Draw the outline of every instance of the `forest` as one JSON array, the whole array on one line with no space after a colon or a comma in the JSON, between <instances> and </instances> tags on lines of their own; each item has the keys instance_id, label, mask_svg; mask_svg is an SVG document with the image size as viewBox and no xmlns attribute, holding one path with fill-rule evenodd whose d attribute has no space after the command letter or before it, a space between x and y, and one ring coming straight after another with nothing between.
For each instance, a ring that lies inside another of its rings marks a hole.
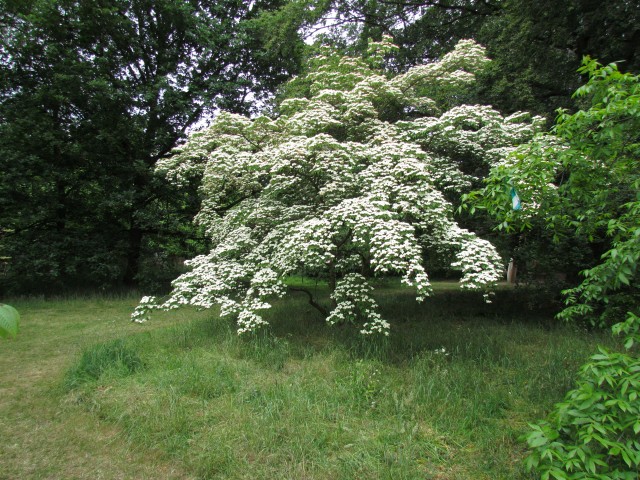
<instances>
[{"instance_id":1,"label":"forest","mask_svg":"<svg viewBox=\"0 0 640 480\"><path fill-rule=\"evenodd\" d=\"M558 108L575 109L581 104L572 94L587 78L576 72L586 54L606 65L615 60L621 71L638 72L638 11L633 2L611 2L610 8L600 8L601 2L404 2L400 1L308 2L218 2L123 2L6 1L2 4L2 74L0 110L1 212L2 291L9 293L56 293L84 288L103 290L140 285L145 290L166 289L185 259L208 250L208 237L190 223L202 202L198 190L178 189L156 172L156 165L220 110L241 114L276 113L283 100L305 94L305 84L287 79L304 74L319 45L329 45L345 55L365 55L369 38L379 42L385 34L399 48L384 60L387 74L403 73L413 66L441 59L460 39L472 39L486 48L491 62L478 76L476 84L455 94L440 92L439 102L448 108L461 104L489 105L505 116L521 111L544 116L549 128L554 122Z\"/></svg>"},{"instance_id":2,"label":"forest","mask_svg":"<svg viewBox=\"0 0 640 480\"><path fill-rule=\"evenodd\" d=\"M637 273L640 245L640 4L627 0L424 0L111 0L0 0L0 301L0 355L7 395L0 403L0 431L12 446L7 478L374 478L637 479L640 466L640 317ZM49 472L37 445L22 432L54 417L59 414L45 447L62 452ZM89 429L125 444L112 456L77 433L66 449L62 436ZM71 450L101 457L98 477ZM39 381L30 387L12 373L22 368ZM18 414L24 401L36 415Z\"/></svg>"}]
</instances>

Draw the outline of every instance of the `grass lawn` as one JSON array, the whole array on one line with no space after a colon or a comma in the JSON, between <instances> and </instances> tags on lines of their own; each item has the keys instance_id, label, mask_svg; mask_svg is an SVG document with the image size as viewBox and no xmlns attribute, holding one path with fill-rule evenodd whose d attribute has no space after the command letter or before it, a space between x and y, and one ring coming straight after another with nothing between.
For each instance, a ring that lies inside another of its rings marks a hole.
<instances>
[{"instance_id":1,"label":"grass lawn","mask_svg":"<svg viewBox=\"0 0 640 480\"><path fill-rule=\"evenodd\" d=\"M0 341L0 437L2 441L0 479L66 478L370 479L528 479L521 462L526 452L518 437L527 430L527 423L545 415L573 384L574 373L599 344L615 345L607 333L590 333L555 322L550 314L529 309L536 301L521 292L504 288L490 306L482 303L480 295L455 290L450 283L436 284L436 295L421 306L414 302L411 291L389 284L377 295L385 317L392 322L392 336L386 341L365 341L350 328L328 328L300 293L277 302L267 315L273 326L271 333L239 339L232 325L217 318L214 312L197 312L188 309L158 314L146 325L131 324L128 319L138 298L42 300L6 300L21 311L22 327L17 339ZM323 286L307 285L322 292Z\"/></svg>"}]
</instances>

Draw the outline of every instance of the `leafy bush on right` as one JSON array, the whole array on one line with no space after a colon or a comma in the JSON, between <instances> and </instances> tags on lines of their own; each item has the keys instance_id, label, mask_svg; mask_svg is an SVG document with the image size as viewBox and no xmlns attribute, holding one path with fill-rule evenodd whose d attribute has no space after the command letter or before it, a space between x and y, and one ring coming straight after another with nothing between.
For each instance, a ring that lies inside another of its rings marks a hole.
<instances>
[{"instance_id":1,"label":"leafy bush on right","mask_svg":"<svg viewBox=\"0 0 640 480\"><path fill-rule=\"evenodd\" d=\"M615 333L625 333L625 353L610 352L602 349L583 366L577 380L577 385L544 421L532 426L533 430L526 438L533 451L527 460L528 467L537 470L544 479L638 479L640 463L640 361L635 347L640 327L637 309L640 298L637 282L637 268L640 252L640 76L619 72L615 64L603 66L587 57L579 73L589 74L589 82L576 92L575 96L591 103L590 108L571 115L561 111L552 133L540 135L493 168L484 188L467 196L477 208L483 208L501 221L499 228L513 232L525 232L537 226L546 229L558 240L572 236L581 237L604 252L598 264L582 272L583 280L578 286L564 291L567 308L558 315L561 319L586 321L595 326L611 325ZM517 189L522 205L520 210L512 209L509 192ZM626 313L626 321L617 323Z\"/></svg>"},{"instance_id":2,"label":"leafy bush on right","mask_svg":"<svg viewBox=\"0 0 640 480\"><path fill-rule=\"evenodd\" d=\"M543 479L588 479L636 480L640 470L640 358L633 354L633 347L640 339L640 318L629 312L627 320L614 326L614 331L626 333L625 343L628 348L626 353L610 352L602 348L582 367L577 380L577 387L566 395L564 401L558 404L546 420L530 426L534 429L527 435L527 442L532 451L527 460L527 466L540 472Z\"/></svg>"}]
</instances>

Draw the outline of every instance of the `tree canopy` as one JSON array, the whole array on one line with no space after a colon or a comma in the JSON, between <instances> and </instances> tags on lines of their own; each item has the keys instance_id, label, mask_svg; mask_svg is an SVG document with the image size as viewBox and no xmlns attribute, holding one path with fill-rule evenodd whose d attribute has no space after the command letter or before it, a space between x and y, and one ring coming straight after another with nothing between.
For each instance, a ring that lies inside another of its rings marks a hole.
<instances>
[{"instance_id":1,"label":"tree canopy","mask_svg":"<svg viewBox=\"0 0 640 480\"><path fill-rule=\"evenodd\" d=\"M487 168L518 144L530 139L543 120L522 114L505 118L490 107L463 105L450 107L452 99L437 92L464 91L488 62L481 47L473 41L462 41L438 62L417 66L403 74L389 77L381 68L385 55L395 48L387 39L369 46L367 59L342 56L328 49L312 60L307 77L308 97L283 100L278 118L248 117L226 113L218 115L210 128L192 135L187 143L157 167L177 184L199 179L203 205L195 220L205 229L212 244L211 251L188 262L192 270L174 281L171 297L161 305L146 297L134 314L134 320L143 321L149 308L174 308L185 303L207 308L220 303L223 315L236 316L240 333L252 331L266 323L257 312L269 307L268 298L286 293L285 277L298 271L324 276L329 282L333 304L330 312L312 298L310 303L326 313L328 323L350 322L359 325L363 334L388 333L389 324L377 312L368 279L374 276L399 275L404 283L415 287L419 302L431 293L424 259L429 256L446 257L452 267L462 272L461 285L469 289L488 289L503 276L503 261L491 244L456 224L448 194L458 194L472 187L478 167Z\"/></svg>"},{"instance_id":2,"label":"tree canopy","mask_svg":"<svg viewBox=\"0 0 640 480\"><path fill-rule=\"evenodd\" d=\"M31 290L75 283L99 285L123 281L129 285L136 282L145 248L153 243L156 250L173 243L183 255L194 250L187 245L199 237L187 224L198 204L197 195L182 195L153 173L154 165L184 138L189 127L220 106L233 111L248 112L256 100L289 76L288 66L263 52L259 26L253 22L264 9L280 6L281 2L138 0L84 2L73 0L0 1L0 168L4 171L0 183L1 254L6 260L9 287L27 281Z\"/></svg>"},{"instance_id":3,"label":"tree canopy","mask_svg":"<svg viewBox=\"0 0 640 480\"><path fill-rule=\"evenodd\" d=\"M187 221L200 208L197 190L178 190L154 172L155 164L185 138L189 129L201 118L220 109L254 116L268 104L277 114L279 102L292 96L310 98L310 76L303 75L282 90L274 103L268 100L281 83L301 69L302 58L318 47L303 45L301 35L351 54L367 56L368 39L380 40L388 34L399 47L383 59L386 71L402 74L413 66L440 60L462 39L471 38L486 46L492 62L478 74L475 88L426 87L420 94L435 101L443 111L465 104L490 104L504 116L522 109L551 117L557 107L575 106L569 95L581 82L576 70L582 55L590 54L606 62L620 60L621 71L638 69L639 22L634 2L612 0L605 9L593 1L552 2L449 0L346 0L262 0L258 2L194 0L128 0L88 2L73 0L1 0L0 5L0 163L3 173L0 183L0 263L3 273L2 288L27 291L79 286L105 287L121 283L134 285L148 270L170 264L168 256L183 257L202 252L208 240ZM380 117L389 123L418 117L419 113L405 112L397 105L386 103ZM463 171L479 178L487 171L486 164L475 160L464 161ZM306 73L315 68L310 60Z\"/></svg>"},{"instance_id":4,"label":"tree canopy","mask_svg":"<svg viewBox=\"0 0 640 480\"><path fill-rule=\"evenodd\" d=\"M296 11L305 13L294 16L305 35L316 36L351 53L365 51L368 37L379 41L382 35L390 35L400 48L390 63L398 73L412 66L440 59L460 40L470 38L484 45L494 62L479 78L473 101L492 105L505 114L523 110L546 115L551 121L557 108L576 107L570 96L583 80L576 73L583 56L590 55L605 63L619 62L623 71L636 71L640 66L640 15L637 3L624 0L609 0L604 8L602 2L592 0L542 1L514 0L354 0L343 1L319 0L294 0L286 6L295 5Z\"/></svg>"}]
</instances>

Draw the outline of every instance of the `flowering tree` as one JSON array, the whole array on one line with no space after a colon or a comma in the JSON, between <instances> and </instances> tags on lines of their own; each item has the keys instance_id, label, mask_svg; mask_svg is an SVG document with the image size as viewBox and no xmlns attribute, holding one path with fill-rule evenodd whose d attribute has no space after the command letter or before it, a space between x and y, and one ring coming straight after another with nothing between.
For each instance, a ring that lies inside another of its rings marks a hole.
<instances>
[{"instance_id":1,"label":"flowering tree","mask_svg":"<svg viewBox=\"0 0 640 480\"><path fill-rule=\"evenodd\" d=\"M222 316L235 315L239 333L252 331L266 323L258 312L269 307L268 298L286 294L285 277L303 269L327 276L333 305L330 311L310 297L310 303L326 315L328 323L356 322L363 334L388 333L389 323L380 317L368 280L373 276L400 275L404 284L415 287L418 302L432 291L423 263L426 254L451 255L451 266L462 271L461 287L484 290L487 297L492 285L502 277L502 260L492 245L454 222L452 205L445 194L457 195L474 183L479 164L487 167L516 145L529 139L542 122L519 115L506 118L487 106L459 106L442 113L434 98L446 91L451 104L456 92L473 82L475 74L487 64L483 49L472 41L463 41L439 62L415 67L391 79L383 73L384 55L395 47L386 40L371 45L366 59L343 57L328 50L312 60L307 77L308 97L283 100L277 118L253 118L221 113L209 128L192 136L187 144L158 166L176 184L199 180L204 200L196 221L205 227L214 247L209 253L188 261L191 271L174 280L172 296L162 304L147 296L133 314L134 321L144 321L150 308L174 308L186 304L207 308L219 303Z\"/></svg>"}]
</instances>

